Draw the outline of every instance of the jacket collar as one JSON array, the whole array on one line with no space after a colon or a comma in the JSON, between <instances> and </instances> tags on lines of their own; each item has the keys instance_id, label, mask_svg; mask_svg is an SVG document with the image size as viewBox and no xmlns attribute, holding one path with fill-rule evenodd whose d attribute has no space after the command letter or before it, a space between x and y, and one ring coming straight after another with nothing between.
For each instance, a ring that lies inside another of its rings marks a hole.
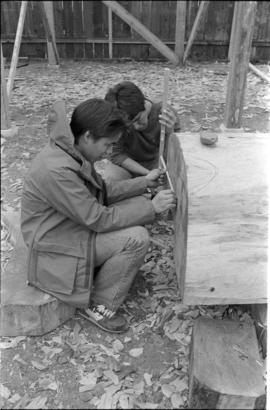
<instances>
[{"instance_id":1,"label":"jacket collar","mask_svg":"<svg viewBox=\"0 0 270 410\"><path fill-rule=\"evenodd\" d=\"M64 101L58 101L54 103L49 114L47 126L47 131L51 142L57 145L80 163L81 167L79 172L82 177L87 180L92 184L98 189L102 189L102 179L96 172L93 165L88 161L84 158L74 145L74 137L71 130L70 125L68 124Z\"/></svg>"}]
</instances>

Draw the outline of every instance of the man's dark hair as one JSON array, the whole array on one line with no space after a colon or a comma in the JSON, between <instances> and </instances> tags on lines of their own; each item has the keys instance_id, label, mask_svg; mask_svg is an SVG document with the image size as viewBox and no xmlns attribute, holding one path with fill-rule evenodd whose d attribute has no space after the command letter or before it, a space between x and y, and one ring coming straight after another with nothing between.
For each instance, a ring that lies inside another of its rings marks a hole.
<instances>
[{"instance_id":1,"label":"man's dark hair","mask_svg":"<svg viewBox=\"0 0 270 410\"><path fill-rule=\"evenodd\" d=\"M144 102L145 98L141 90L133 83L129 81L124 81L119 83L112 88L110 88L105 96L105 100L113 103L120 109L127 113L129 119L131 120L141 111L145 110Z\"/></svg>"},{"instance_id":2,"label":"man's dark hair","mask_svg":"<svg viewBox=\"0 0 270 410\"><path fill-rule=\"evenodd\" d=\"M120 132L126 130L126 124L123 113L112 104L102 99L94 98L85 101L77 106L73 111L70 124L71 129L75 139L75 144L77 144L80 138L86 131L90 131L93 139L97 140L101 138L110 138L115 136Z\"/></svg>"}]
</instances>

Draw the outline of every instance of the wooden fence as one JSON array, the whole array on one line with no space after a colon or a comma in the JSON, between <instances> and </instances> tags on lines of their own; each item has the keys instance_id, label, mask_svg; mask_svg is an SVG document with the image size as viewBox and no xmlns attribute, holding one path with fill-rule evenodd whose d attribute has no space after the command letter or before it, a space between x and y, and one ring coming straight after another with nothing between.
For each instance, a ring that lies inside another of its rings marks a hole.
<instances>
[{"instance_id":1,"label":"wooden fence","mask_svg":"<svg viewBox=\"0 0 270 410\"><path fill-rule=\"evenodd\" d=\"M53 1L56 41L60 57L66 59L104 59L109 58L108 8L100 1ZM211 1L197 33L190 57L197 60L227 59L234 5L234 1ZM118 2L174 51L175 44L176 1L120 1ZM113 13L112 18L113 58L129 58L140 60L165 59L153 46L149 44L127 24ZM37 1L29 1L20 51L20 56L27 56L31 58L46 58L47 52L45 33ZM270 53L270 2L264 1L258 1L255 29L253 39L252 60L263 61L269 61ZM21 3L20 1L1 1L1 40L3 45L4 57L11 58ZM185 41L187 41L199 6L200 1L187 1Z\"/></svg>"}]
</instances>

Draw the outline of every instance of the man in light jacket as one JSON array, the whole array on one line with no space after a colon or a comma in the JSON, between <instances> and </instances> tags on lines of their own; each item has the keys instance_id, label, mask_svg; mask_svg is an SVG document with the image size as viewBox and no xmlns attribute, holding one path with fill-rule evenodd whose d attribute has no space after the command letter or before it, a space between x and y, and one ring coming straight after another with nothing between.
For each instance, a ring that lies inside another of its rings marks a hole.
<instances>
[{"instance_id":1,"label":"man in light jacket","mask_svg":"<svg viewBox=\"0 0 270 410\"><path fill-rule=\"evenodd\" d=\"M169 190L160 191L151 201L143 196L148 187L156 187L161 173L158 169L151 170L148 175L112 184L104 182L100 175L96 173L93 164L103 155L109 152L125 130L126 125L121 112L110 103L100 99L90 99L77 106L73 113L70 125L67 120L64 103L56 102L48 118L49 143L44 147L34 160L24 182L21 207L21 228L23 237L28 249L28 283L78 308L79 314L106 331L115 332L125 332L128 328L127 320L116 311L124 300L147 251L149 243L148 231L141 225L153 222L156 214L175 207L175 195Z\"/></svg>"}]
</instances>

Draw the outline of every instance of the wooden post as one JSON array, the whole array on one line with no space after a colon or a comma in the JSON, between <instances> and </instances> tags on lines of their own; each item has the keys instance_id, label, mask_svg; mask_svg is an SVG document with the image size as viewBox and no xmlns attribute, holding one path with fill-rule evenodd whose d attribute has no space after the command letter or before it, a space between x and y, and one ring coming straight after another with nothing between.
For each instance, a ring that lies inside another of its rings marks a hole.
<instances>
[{"instance_id":1,"label":"wooden post","mask_svg":"<svg viewBox=\"0 0 270 410\"><path fill-rule=\"evenodd\" d=\"M1 130L4 129L8 129L12 126L11 125L9 110L9 103L7 93L6 83L4 69L4 62L2 48L2 43L1 45Z\"/></svg>"},{"instance_id":2,"label":"wooden post","mask_svg":"<svg viewBox=\"0 0 270 410\"><path fill-rule=\"evenodd\" d=\"M108 25L109 43L109 58L112 59L113 57L113 52L112 35L112 12L111 8L108 7Z\"/></svg>"},{"instance_id":3,"label":"wooden post","mask_svg":"<svg viewBox=\"0 0 270 410\"><path fill-rule=\"evenodd\" d=\"M175 52L176 54L179 58L179 63L183 65L184 47L185 38L186 18L186 1L181 0L177 0L176 11L176 18L175 39Z\"/></svg>"},{"instance_id":4,"label":"wooden post","mask_svg":"<svg viewBox=\"0 0 270 410\"><path fill-rule=\"evenodd\" d=\"M130 27L136 31L154 47L170 61L174 64L178 64L178 58L174 52L167 46L155 35L142 24L139 20L134 17L123 7L116 1L102 0L103 3L108 7L123 20L130 25Z\"/></svg>"},{"instance_id":5,"label":"wooden post","mask_svg":"<svg viewBox=\"0 0 270 410\"><path fill-rule=\"evenodd\" d=\"M248 73L250 54L255 20L256 8L256 1L242 1L237 4L238 9L236 17L236 25L233 52L228 79L227 90L225 113L225 127L230 128L241 128L242 122L242 116L244 101L244 97L246 85L247 71Z\"/></svg>"},{"instance_id":6,"label":"wooden post","mask_svg":"<svg viewBox=\"0 0 270 410\"><path fill-rule=\"evenodd\" d=\"M45 3L44 1L40 1L39 3L40 9L45 31L47 39L47 43L48 42L51 44L55 59L56 63L56 65L59 65L60 60L59 57L55 40L54 35L51 29L51 26L49 22L45 7Z\"/></svg>"},{"instance_id":7,"label":"wooden post","mask_svg":"<svg viewBox=\"0 0 270 410\"><path fill-rule=\"evenodd\" d=\"M185 52L184 53L183 62L184 64L188 56L194 40L201 20L203 15L208 7L209 1L202 0L200 4L199 9L194 22L188 41Z\"/></svg>"},{"instance_id":8,"label":"wooden post","mask_svg":"<svg viewBox=\"0 0 270 410\"><path fill-rule=\"evenodd\" d=\"M51 1L43 1L45 13L46 13L48 23L50 27L51 34L54 42L55 42L55 28L54 19L53 2ZM57 65L58 63L54 51L53 46L51 41L47 38L47 45L48 61L49 65Z\"/></svg>"},{"instance_id":9,"label":"wooden post","mask_svg":"<svg viewBox=\"0 0 270 410\"><path fill-rule=\"evenodd\" d=\"M17 28L15 41L13 51L11 64L9 74L7 85L7 93L9 101L10 101L12 93L14 80L18 61L21 42L22 35L24 26L24 24L28 1L22 1L21 4L19 19Z\"/></svg>"},{"instance_id":10,"label":"wooden post","mask_svg":"<svg viewBox=\"0 0 270 410\"><path fill-rule=\"evenodd\" d=\"M232 22L231 31L229 48L228 55L228 60L231 61L232 56L233 52L233 48L235 40L235 39L236 21L238 20L236 17L237 13L239 9L238 4L239 6L239 2L234 1L234 9Z\"/></svg>"}]
</instances>

